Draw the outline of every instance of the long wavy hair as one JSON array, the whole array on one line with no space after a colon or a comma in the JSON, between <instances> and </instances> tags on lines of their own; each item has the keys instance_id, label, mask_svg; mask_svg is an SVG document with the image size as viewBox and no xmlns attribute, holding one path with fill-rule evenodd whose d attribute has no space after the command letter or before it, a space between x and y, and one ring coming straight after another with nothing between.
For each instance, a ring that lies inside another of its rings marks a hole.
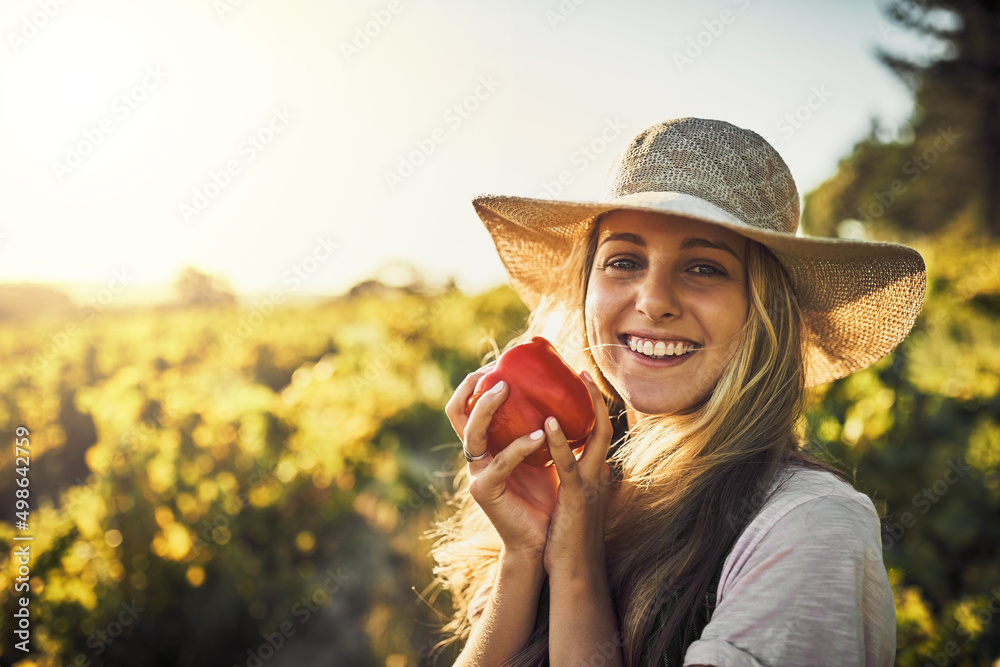
<instances>
[{"instance_id":1,"label":"long wavy hair","mask_svg":"<svg viewBox=\"0 0 1000 667\"><path fill-rule=\"evenodd\" d=\"M683 414L649 416L624 433L624 402L600 371L586 333L583 305L597 244L600 215L591 222L590 233L572 251L561 275L578 275L580 280L566 281L530 314L526 331L510 345L537 335L546 336L577 370L589 370L607 398L614 423L618 425L609 458L613 473L606 536L606 569L618 620L625 665L634 666L663 653L675 632L691 637L694 609L704 599L714 573L738 537L766 501L783 466L794 465L828 471L851 483L845 474L806 451L801 416L805 380L803 322L795 295L785 271L767 248L748 239L745 266L749 310L738 347L711 393ZM496 576L501 543L494 529L468 493L468 478L460 472L449 505L453 513L437 522L433 550L436 584L450 594L455 613L444 628L445 642L466 640ZM521 666L548 664L548 614L543 607L526 647L507 664ZM656 619L669 597L679 600L672 614Z\"/></svg>"}]
</instances>

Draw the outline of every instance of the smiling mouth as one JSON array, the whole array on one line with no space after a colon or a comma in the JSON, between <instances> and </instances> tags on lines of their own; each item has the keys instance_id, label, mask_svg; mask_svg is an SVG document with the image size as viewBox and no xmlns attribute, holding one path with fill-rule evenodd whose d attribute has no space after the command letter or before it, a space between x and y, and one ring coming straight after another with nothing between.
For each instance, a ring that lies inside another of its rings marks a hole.
<instances>
[{"instance_id":1,"label":"smiling mouth","mask_svg":"<svg viewBox=\"0 0 1000 667\"><path fill-rule=\"evenodd\" d=\"M684 356L697 350L698 346L692 343L684 341L665 341L638 337L631 335L625 335L619 338L633 351L648 357L658 359Z\"/></svg>"}]
</instances>

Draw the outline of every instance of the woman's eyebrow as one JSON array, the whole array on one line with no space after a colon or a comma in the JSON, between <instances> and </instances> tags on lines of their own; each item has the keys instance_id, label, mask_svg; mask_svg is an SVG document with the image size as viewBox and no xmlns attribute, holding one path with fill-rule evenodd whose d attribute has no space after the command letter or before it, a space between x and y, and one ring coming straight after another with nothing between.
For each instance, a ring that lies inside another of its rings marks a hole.
<instances>
[{"instance_id":1,"label":"woman's eyebrow","mask_svg":"<svg viewBox=\"0 0 1000 667\"><path fill-rule=\"evenodd\" d=\"M601 245L609 242L616 241L631 243L642 247L646 247L646 243L643 238L633 233L623 232L610 234L601 241Z\"/></svg>"},{"instance_id":2,"label":"woman's eyebrow","mask_svg":"<svg viewBox=\"0 0 1000 667\"><path fill-rule=\"evenodd\" d=\"M738 261L743 262L742 258L733 250L721 241L712 241L708 239L695 237L687 237L681 244L680 249L684 250L701 247L719 249L727 252L734 256Z\"/></svg>"},{"instance_id":3,"label":"woman's eyebrow","mask_svg":"<svg viewBox=\"0 0 1000 667\"><path fill-rule=\"evenodd\" d=\"M720 241L712 241L708 239L697 237L687 237L681 244L680 249L685 250L702 247L722 250L727 252L734 256L738 261L743 262L742 258L732 249L724 243ZM631 243L639 246L645 248L647 244L643 238L637 234L626 232L610 233L601 242L601 246L606 243L615 241Z\"/></svg>"}]
</instances>

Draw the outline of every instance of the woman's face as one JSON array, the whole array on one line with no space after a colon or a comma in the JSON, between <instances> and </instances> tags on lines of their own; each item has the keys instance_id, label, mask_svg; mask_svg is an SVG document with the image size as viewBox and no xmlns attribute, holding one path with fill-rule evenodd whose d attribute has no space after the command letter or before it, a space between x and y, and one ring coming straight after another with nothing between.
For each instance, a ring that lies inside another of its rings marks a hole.
<instances>
[{"instance_id":1,"label":"woman's face","mask_svg":"<svg viewBox=\"0 0 1000 667\"><path fill-rule=\"evenodd\" d=\"M679 413L710 394L737 349L748 310L745 270L746 239L734 232L683 218L638 211L614 211L605 215L599 225L596 253L588 279L585 313L588 338L597 366L627 404L630 425L643 415Z\"/></svg>"}]
</instances>

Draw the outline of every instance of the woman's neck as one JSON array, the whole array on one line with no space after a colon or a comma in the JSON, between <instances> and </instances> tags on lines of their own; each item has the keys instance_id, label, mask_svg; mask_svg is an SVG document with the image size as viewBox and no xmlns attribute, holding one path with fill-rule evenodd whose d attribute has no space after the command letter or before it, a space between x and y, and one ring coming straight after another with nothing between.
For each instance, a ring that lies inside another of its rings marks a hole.
<instances>
[{"instance_id":1,"label":"woman's neck","mask_svg":"<svg viewBox=\"0 0 1000 667\"><path fill-rule=\"evenodd\" d=\"M648 416L633 409L633 408L626 406L625 413L626 411L626 417L629 430L633 429L640 420Z\"/></svg>"}]
</instances>

